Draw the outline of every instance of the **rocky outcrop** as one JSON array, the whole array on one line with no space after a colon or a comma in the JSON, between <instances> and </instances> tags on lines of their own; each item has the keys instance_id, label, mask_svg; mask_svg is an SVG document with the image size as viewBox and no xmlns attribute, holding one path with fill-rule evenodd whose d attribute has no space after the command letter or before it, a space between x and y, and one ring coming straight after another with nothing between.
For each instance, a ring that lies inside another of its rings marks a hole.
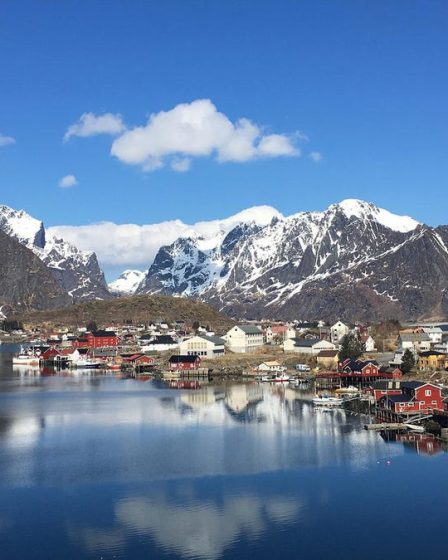
<instances>
[{"instance_id":1,"label":"rocky outcrop","mask_svg":"<svg viewBox=\"0 0 448 560\"><path fill-rule=\"evenodd\" d=\"M13 238L0 231L0 305L19 311L46 309L53 309L72 304L72 299L58 283L52 274L41 260L30 250Z\"/></svg>"},{"instance_id":2,"label":"rocky outcrop","mask_svg":"<svg viewBox=\"0 0 448 560\"><path fill-rule=\"evenodd\" d=\"M38 258L47 266L61 287L76 300L107 299L111 297L103 273L100 268L95 253L80 250L70 243L46 234L43 223L37 220L22 210L18 211L0 204L0 230L19 241L22 245L33 251Z\"/></svg>"}]
</instances>

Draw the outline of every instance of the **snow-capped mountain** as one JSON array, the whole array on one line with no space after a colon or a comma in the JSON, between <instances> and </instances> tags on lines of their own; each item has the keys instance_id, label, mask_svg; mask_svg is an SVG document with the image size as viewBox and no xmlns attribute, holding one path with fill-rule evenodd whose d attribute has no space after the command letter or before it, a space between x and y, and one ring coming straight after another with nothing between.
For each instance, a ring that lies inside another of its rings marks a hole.
<instances>
[{"instance_id":1,"label":"snow-capped mountain","mask_svg":"<svg viewBox=\"0 0 448 560\"><path fill-rule=\"evenodd\" d=\"M130 295L134 294L145 277L146 276L144 272L137 270L125 270L118 279L108 284L109 291L113 294L120 295Z\"/></svg>"},{"instance_id":2,"label":"snow-capped mountain","mask_svg":"<svg viewBox=\"0 0 448 560\"><path fill-rule=\"evenodd\" d=\"M448 317L448 302L445 295L448 284L448 227L430 228L406 216L399 216L361 200L346 200L321 212L303 212L286 217L272 210L269 222L260 224L253 220L242 220L230 230L224 228L211 238L195 232L160 249L144 280L138 288L137 293L160 293L198 297L236 316L255 317L307 318L344 317L348 319L371 319L388 317L411 318L427 314Z\"/></svg>"},{"instance_id":3,"label":"snow-capped mountain","mask_svg":"<svg viewBox=\"0 0 448 560\"><path fill-rule=\"evenodd\" d=\"M76 300L89 299L100 299L109 298L110 296L103 274L99 266L95 253L91 252L81 251L71 244L53 236L47 236L42 222L34 218L22 210L18 211L4 205L0 205L0 230L19 241L23 245L32 251L51 271L53 275L65 291Z\"/></svg>"}]
</instances>

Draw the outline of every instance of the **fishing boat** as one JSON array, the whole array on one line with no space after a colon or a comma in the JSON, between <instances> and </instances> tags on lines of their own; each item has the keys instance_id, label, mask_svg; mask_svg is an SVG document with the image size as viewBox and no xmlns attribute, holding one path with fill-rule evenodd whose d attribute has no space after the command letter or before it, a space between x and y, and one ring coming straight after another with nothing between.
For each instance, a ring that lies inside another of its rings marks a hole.
<instances>
[{"instance_id":1,"label":"fishing boat","mask_svg":"<svg viewBox=\"0 0 448 560\"><path fill-rule=\"evenodd\" d=\"M12 357L12 361L13 365L39 366L40 360L40 351L38 350L33 351L32 349L28 349L26 352L22 347L20 352Z\"/></svg>"},{"instance_id":2,"label":"fishing boat","mask_svg":"<svg viewBox=\"0 0 448 560\"><path fill-rule=\"evenodd\" d=\"M337 406L341 406L343 402L342 398L325 395L319 395L321 396L316 396L312 401L314 406L321 406L328 407Z\"/></svg>"}]
</instances>

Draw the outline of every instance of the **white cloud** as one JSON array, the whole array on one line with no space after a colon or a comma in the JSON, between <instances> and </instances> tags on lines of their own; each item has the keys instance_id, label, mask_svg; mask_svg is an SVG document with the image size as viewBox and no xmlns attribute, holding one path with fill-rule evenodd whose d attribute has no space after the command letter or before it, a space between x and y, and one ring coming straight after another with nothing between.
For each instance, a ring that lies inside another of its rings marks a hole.
<instances>
[{"instance_id":1,"label":"white cloud","mask_svg":"<svg viewBox=\"0 0 448 560\"><path fill-rule=\"evenodd\" d=\"M191 159L189 158L177 158L179 159L174 159L171 163L171 165L172 169L178 172L185 172L189 170L191 166Z\"/></svg>"},{"instance_id":2,"label":"white cloud","mask_svg":"<svg viewBox=\"0 0 448 560\"><path fill-rule=\"evenodd\" d=\"M68 141L72 136L87 137L102 134L115 135L124 131L125 127L121 115L117 114L107 113L98 116L93 113L85 113L80 117L79 121L71 125L67 130L64 136L64 142Z\"/></svg>"},{"instance_id":3,"label":"white cloud","mask_svg":"<svg viewBox=\"0 0 448 560\"><path fill-rule=\"evenodd\" d=\"M214 157L219 161L243 162L259 158L286 156L300 156L300 151L294 146L294 138L301 137L301 133L296 133L290 136L278 134L264 135L261 127L245 118L240 119L234 123L224 114L219 112L214 104L208 99L202 99L187 103L180 104L170 110L152 114L146 124L123 132L112 144L111 154L126 164L139 165L146 171L151 171L170 163L172 168L178 171L185 171L187 167L186 158L201 157ZM179 168L179 160L183 162Z\"/></svg>"},{"instance_id":4,"label":"white cloud","mask_svg":"<svg viewBox=\"0 0 448 560\"><path fill-rule=\"evenodd\" d=\"M0 147L1 147L9 145L17 143L16 142L16 141L13 137L4 135L1 132L0 134Z\"/></svg>"},{"instance_id":5,"label":"white cloud","mask_svg":"<svg viewBox=\"0 0 448 560\"><path fill-rule=\"evenodd\" d=\"M64 188L68 188L76 186L78 182L75 176L71 174L72 175L63 176L59 182L59 187Z\"/></svg>"},{"instance_id":6,"label":"white cloud","mask_svg":"<svg viewBox=\"0 0 448 560\"><path fill-rule=\"evenodd\" d=\"M310 159L316 163L319 163L321 160L322 162L323 157L321 153L317 151L313 151L315 152L311 152L308 156Z\"/></svg>"}]
</instances>

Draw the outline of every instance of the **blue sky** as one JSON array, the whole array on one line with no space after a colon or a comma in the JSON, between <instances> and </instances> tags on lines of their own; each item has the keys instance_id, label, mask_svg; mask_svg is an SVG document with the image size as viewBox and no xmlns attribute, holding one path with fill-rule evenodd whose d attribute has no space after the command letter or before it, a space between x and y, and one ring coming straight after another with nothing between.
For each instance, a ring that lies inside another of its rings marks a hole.
<instances>
[{"instance_id":1,"label":"blue sky","mask_svg":"<svg viewBox=\"0 0 448 560\"><path fill-rule=\"evenodd\" d=\"M448 173L447 143L448 91L448 3L444 0L244 1L86 1L43 2L3 1L0 6L1 50L0 133L16 141L0 147L1 202L30 212L48 225L85 224L101 221L146 224L177 218L187 222L227 216L250 206L268 203L286 214L301 210L320 209L345 198L362 198L430 224L448 223L444 203ZM207 99L233 124L243 117L258 125L261 135L282 134L303 154L251 158L243 162L218 162L216 154L192 159L189 171L176 172L168 165L149 172L111 156L112 135L73 136L64 144L64 134L84 113L120 115L128 130L146 125L149 115L200 99ZM62 177L73 174L79 184L66 189L57 186ZM318 151L323 159L316 163L308 155Z\"/></svg>"}]
</instances>

